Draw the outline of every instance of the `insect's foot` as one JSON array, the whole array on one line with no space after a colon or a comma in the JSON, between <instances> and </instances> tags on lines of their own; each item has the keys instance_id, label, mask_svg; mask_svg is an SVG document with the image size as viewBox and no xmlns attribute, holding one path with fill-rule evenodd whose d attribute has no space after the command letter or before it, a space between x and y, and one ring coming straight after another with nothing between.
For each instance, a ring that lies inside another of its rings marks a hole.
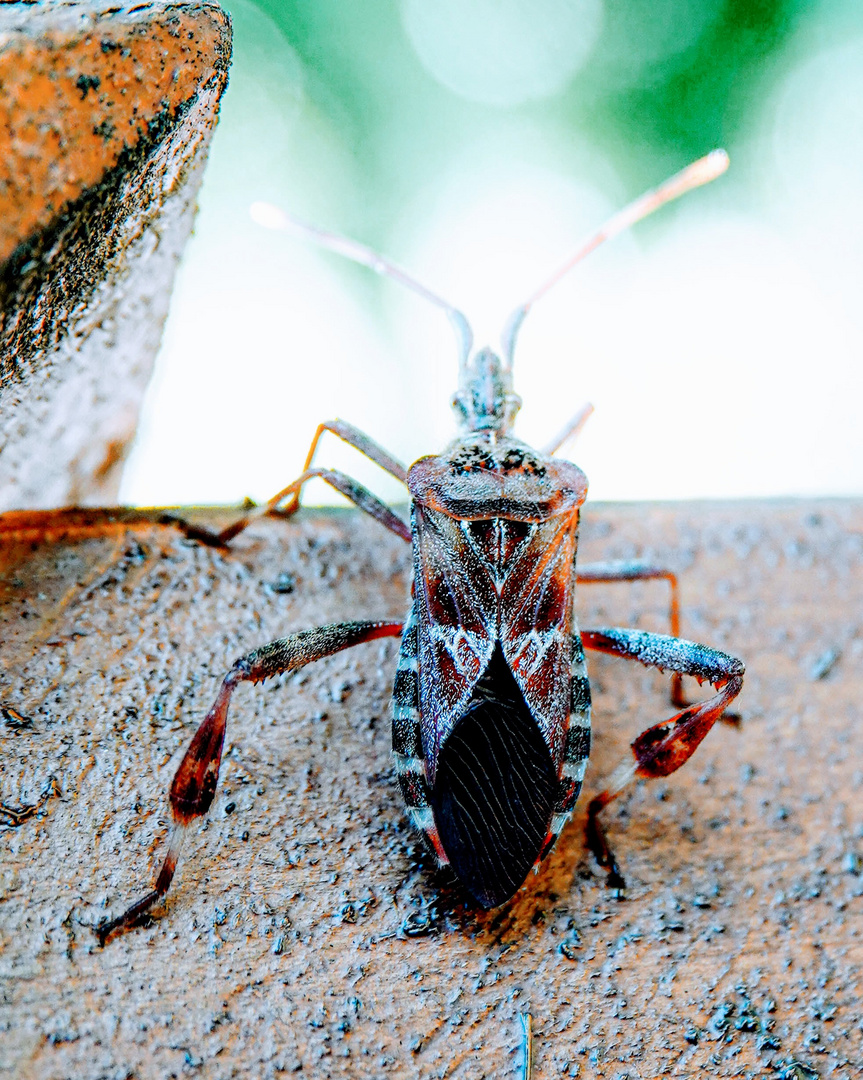
<instances>
[{"instance_id":1,"label":"insect's foot","mask_svg":"<svg viewBox=\"0 0 863 1080\"><path fill-rule=\"evenodd\" d=\"M108 940L113 937L116 933L129 928L137 921L137 919L130 921L126 917L128 913L124 914L116 918L109 920L104 920L94 927L94 932L98 940L100 947L104 947Z\"/></svg>"},{"instance_id":2,"label":"insect's foot","mask_svg":"<svg viewBox=\"0 0 863 1080\"><path fill-rule=\"evenodd\" d=\"M97 925L93 929L99 943L99 947L104 947L108 939L118 928L118 919L110 920L104 919Z\"/></svg>"},{"instance_id":3,"label":"insect's foot","mask_svg":"<svg viewBox=\"0 0 863 1080\"><path fill-rule=\"evenodd\" d=\"M118 934L134 927L149 925L152 921L149 915L140 913L131 918L126 917L128 912L123 915L111 920L105 920L93 928L99 943L100 947L104 947L109 940Z\"/></svg>"},{"instance_id":4,"label":"insect's foot","mask_svg":"<svg viewBox=\"0 0 863 1080\"><path fill-rule=\"evenodd\" d=\"M279 519L287 519L293 516L299 508L297 504L288 504L282 507L274 507L267 510L267 516Z\"/></svg>"},{"instance_id":5,"label":"insect's foot","mask_svg":"<svg viewBox=\"0 0 863 1080\"><path fill-rule=\"evenodd\" d=\"M119 916L113 919L104 921L93 928L102 948L114 933L131 928L146 922L149 920L148 910L164 895L164 891L153 890L126 910Z\"/></svg>"},{"instance_id":6,"label":"insect's foot","mask_svg":"<svg viewBox=\"0 0 863 1080\"><path fill-rule=\"evenodd\" d=\"M164 525L173 527L180 531L186 539L193 540L208 547L227 548L227 540L223 539L223 533L216 533L206 528L195 525L176 515L169 513L159 515L158 523Z\"/></svg>"}]
</instances>

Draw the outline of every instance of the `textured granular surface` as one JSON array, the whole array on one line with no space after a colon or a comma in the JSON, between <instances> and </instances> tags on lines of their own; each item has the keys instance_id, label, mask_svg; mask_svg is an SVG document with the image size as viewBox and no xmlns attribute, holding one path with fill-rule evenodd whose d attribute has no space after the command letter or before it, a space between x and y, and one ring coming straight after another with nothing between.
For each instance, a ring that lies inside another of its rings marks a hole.
<instances>
[{"instance_id":1,"label":"textured granular surface","mask_svg":"<svg viewBox=\"0 0 863 1080\"><path fill-rule=\"evenodd\" d=\"M116 498L122 469L160 341L177 262L192 228L197 193L228 72L232 36L228 17L216 4L198 0L154 0L144 3L109 4L86 1L45 4L0 4L0 509L108 503Z\"/></svg>"},{"instance_id":2,"label":"textured granular surface","mask_svg":"<svg viewBox=\"0 0 863 1080\"><path fill-rule=\"evenodd\" d=\"M6 4L0 14L0 143L6 151L0 158L0 264L7 261L18 245L97 184L139 143L149 141L207 87L224 87L230 53L230 32L226 17L216 3L183 0L108 4L86 0L74 3Z\"/></svg>"},{"instance_id":3,"label":"textured granular surface","mask_svg":"<svg viewBox=\"0 0 863 1080\"><path fill-rule=\"evenodd\" d=\"M406 545L355 513L317 512L257 525L226 553L202 548L154 525L127 526L107 536L55 537L37 544L7 534L0 547L0 732L3 766L0 792L0 1075L34 1077L517 1077L522 1064L522 1013L533 1017L536 1078L773 1077L854 1079L863 1075L863 837L861 685L863 662L863 505L857 501L588 507L582 529L581 560L644 557L681 571L684 634L740 656L747 666L739 729L719 724L680 774L634 787L607 811L608 830L629 886L624 900L611 895L583 843L584 811L577 812L551 856L508 906L479 913L446 873L435 870L405 819L389 754L389 698L398 642L371 642L263 687L240 687L232 707L220 788L207 823L193 829L171 891L151 922L99 948L91 927L149 889L168 828L167 788L185 745L211 702L223 671L239 654L269 639L320 622L405 614L411 563ZM610 657L589 655L596 737L585 789L594 790L639 730L669 715L666 678ZM665 585L655 583L581 586L577 603L582 626L625 625L667 630Z\"/></svg>"}]
</instances>

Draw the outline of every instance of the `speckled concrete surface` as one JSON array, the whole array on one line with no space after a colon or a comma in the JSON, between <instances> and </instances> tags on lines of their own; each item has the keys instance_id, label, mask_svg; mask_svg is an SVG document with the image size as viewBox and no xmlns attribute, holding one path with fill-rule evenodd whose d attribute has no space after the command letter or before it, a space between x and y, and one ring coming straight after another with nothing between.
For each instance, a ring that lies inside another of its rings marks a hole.
<instances>
[{"instance_id":1,"label":"speckled concrete surface","mask_svg":"<svg viewBox=\"0 0 863 1080\"><path fill-rule=\"evenodd\" d=\"M222 783L208 823L195 831L157 921L99 948L90 927L148 888L166 831L168 784L183 748L212 699L221 673L240 652L288 630L343 618L401 616L406 606L409 560L405 545L354 513L305 512L293 521L261 523L224 556L152 527L37 545L7 535L0 547L0 683L2 752L0 878L0 1075L46 1078L200 1076L503 1077L520 1075L521 1012L532 1012L537 1077L860 1077L863 1073L863 815L861 749L863 627L863 503L828 502L587 507L582 533L582 559L644 556L682 571L685 633L745 658L742 729L719 725L679 775L634 788L609 814L610 833L630 887L625 901L614 900L583 846L583 814L577 814L552 856L509 905L493 913L476 912L445 874L435 872L405 820L389 758L389 695L397 644L381 641L329 659L273 686L240 689L231 715ZM590 791L639 729L669 714L664 678L607 657L589 656L596 738L586 785ZM581 587L582 625L623 624L664 630L663 583Z\"/></svg>"},{"instance_id":2,"label":"speckled concrete surface","mask_svg":"<svg viewBox=\"0 0 863 1080\"><path fill-rule=\"evenodd\" d=\"M109 5L91 2L0 5L0 473L0 509L109 502L116 498L122 466L160 341L177 262L191 230L198 191L230 59L230 22L218 5L200 0L169 0Z\"/></svg>"}]
</instances>

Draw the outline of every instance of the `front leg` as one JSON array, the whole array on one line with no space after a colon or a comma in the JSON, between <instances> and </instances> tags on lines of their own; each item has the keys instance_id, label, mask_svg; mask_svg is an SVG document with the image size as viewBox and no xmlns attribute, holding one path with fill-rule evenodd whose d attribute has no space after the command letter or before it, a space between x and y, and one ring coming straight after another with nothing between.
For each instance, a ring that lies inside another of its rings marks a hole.
<instances>
[{"instance_id":1,"label":"front leg","mask_svg":"<svg viewBox=\"0 0 863 1080\"><path fill-rule=\"evenodd\" d=\"M727 654L687 640L630 629L608 628L582 631L582 638L585 648L617 655L663 671L691 675L700 683L708 681L718 692L706 701L689 705L670 719L646 729L631 744L632 756L625 759L612 774L603 790L591 800L588 808L587 841L597 860L608 872L608 887L623 889L624 882L598 819L599 812L615 798L626 785L636 778L650 779L670 775L687 761L729 704L741 691L745 668L740 660Z\"/></svg>"},{"instance_id":2,"label":"front leg","mask_svg":"<svg viewBox=\"0 0 863 1080\"><path fill-rule=\"evenodd\" d=\"M171 784L170 797L173 825L164 862L153 889L116 918L103 923L95 930L102 945L116 931L133 926L168 890L175 872L183 839L190 824L209 810L217 788L228 709L234 689L241 682L261 682L268 678L298 669L311 662L361 643L384 637L398 637L402 630L402 623L384 622L349 622L310 629L270 643L238 659L225 677L215 702L194 736Z\"/></svg>"},{"instance_id":3,"label":"front leg","mask_svg":"<svg viewBox=\"0 0 863 1080\"><path fill-rule=\"evenodd\" d=\"M386 527L410 543L410 529L384 504L360 484L339 471L312 467L319 441L325 432L333 433L402 483L406 483L407 469L382 447L356 427L342 420L331 420L318 425L312 440L301 475L269 500L265 505L246 515L214 537L215 544L225 545L248 526L255 518L269 514L289 516L299 510L302 488L308 480L317 477L329 484Z\"/></svg>"}]
</instances>

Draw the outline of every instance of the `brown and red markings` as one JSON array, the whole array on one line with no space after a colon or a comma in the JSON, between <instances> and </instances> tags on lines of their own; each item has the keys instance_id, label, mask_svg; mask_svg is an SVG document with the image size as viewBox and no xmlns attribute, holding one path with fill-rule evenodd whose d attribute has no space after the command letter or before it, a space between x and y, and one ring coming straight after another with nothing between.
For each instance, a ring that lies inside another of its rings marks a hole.
<instances>
[{"instance_id":1,"label":"brown and red markings","mask_svg":"<svg viewBox=\"0 0 863 1080\"><path fill-rule=\"evenodd\" d=\"M226 726L228 706L232 692L238 680L231 672L224 680L216 701L195 734L173 779L170 790L170 802L174 819L178 824L185 825L195 817L207 812L211 804L216 791Z\"/></svg>"},{"instance_id":2,"label":"brown and red markings","mask_svg":"<svg viewBox=\"0 0 863 1080\"><path fill-rule=\"evenodd\" d=\"M495 496L496 505L501 506L500 517L465 519L430 509L414 490L415 578L422 678L420 695L424 744L430 780L434 779L439 748L464 713L479 677L489 664L497 641L547 743L555 764L559 765L570 706L567 697L571 648L573 576L578 510L565 506L557 516L540 520L525 518L530 509L528 484L523 482L520 500L511 504ZM489 488L497 488L501 473L485 473ZM474 508L483 504L483 493L476 484Z\"/></svg>"}]
</instances>

